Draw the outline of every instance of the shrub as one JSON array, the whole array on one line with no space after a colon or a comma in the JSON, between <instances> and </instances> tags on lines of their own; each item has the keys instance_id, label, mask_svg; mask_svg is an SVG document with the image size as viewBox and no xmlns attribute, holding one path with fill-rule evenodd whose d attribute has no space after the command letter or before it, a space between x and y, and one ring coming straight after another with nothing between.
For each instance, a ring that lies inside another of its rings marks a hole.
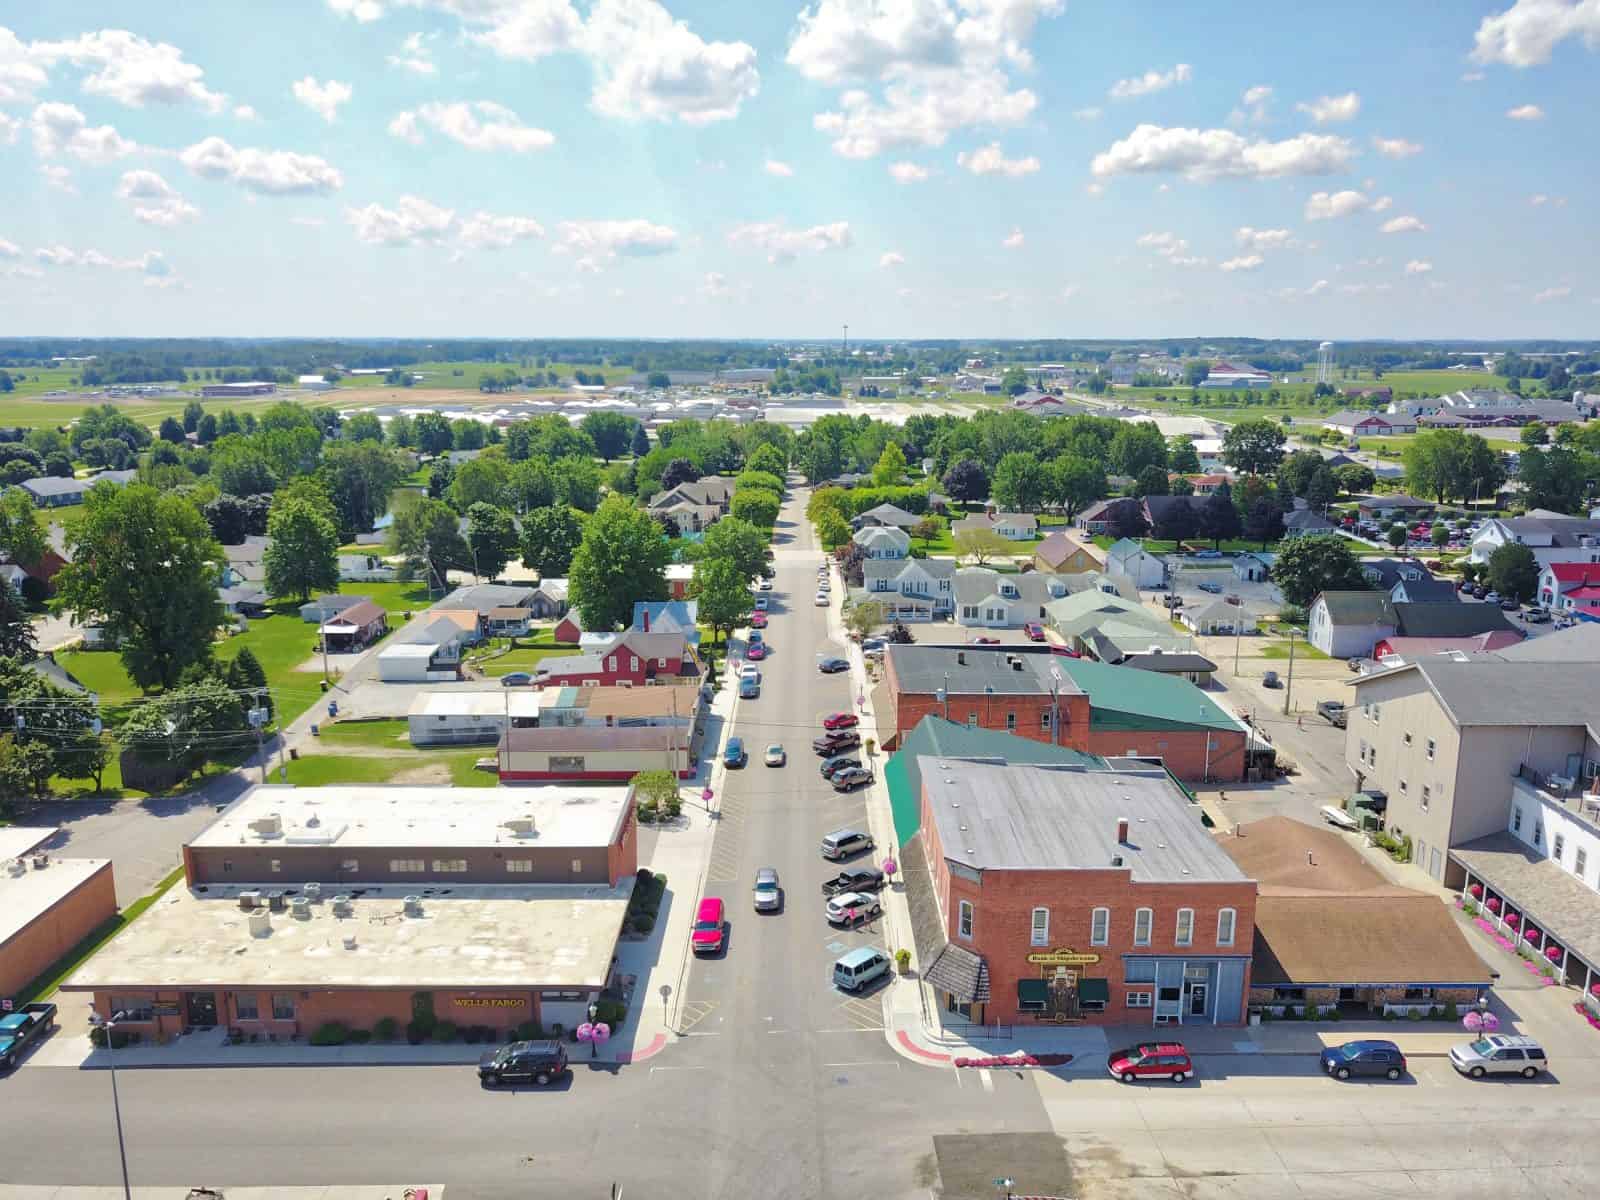
<instances>
[{"instance_id":1,"label":"shrub","mask_svg":"<svg viewBox=\"0 0 1600 1200\"><path fill-rule=\"evenodd\" d=\"M1442 1007L1438 1006L1434 1006L1430 1008L1428 1016L1432 1019L1437 1020L1443 1019L1444 1015L1444 1011Z\"/></svg>"},{"instance_id":2,"label":"shrub","mask_svg":"<svg viewBox=\"0 0 1600 1200\"><path fill-rule=\"evenodd\" d=\"M1330 1006L1325 1013L1326 1019L1337 1022L1341 1019L1341 1014L1337 1006Z\"/></svg>"},{"instance_id":3,"label":"shrub","mask_svg":"<svg viewBox=\"0 0 1600 1200\"><path fill-rule=\"evenodd\" d=\"M1453 1001L1446 1003L1444 1010L1444 1020L1455 1023L1459 1018L1458 1005Z\"/></svg>"},{"instance_id":4,"label":"shrub","mask_svg":"<svg viewBox=\"0 0 1600 1200\"><path fill-rule=\"evenodd\" d=\"M1413 1008L1408 1011L1407 1017L1410 1021L1419 1022L1423 1019L1423 1014L1418 1008Z\"/></svg>"},{"instance_id":5,"label":"shrub","mask_svg":"<svg viewBox=\"0 0 1600 1200\"><path fill-rule=\"evenodd\" d=\"M516 1040L537 1040L543 1037L543 1030L537 1022L527 1021L518 1025L514 1030Z\"/></svg>"},{"instance_id":6,"label":"shrub","mask_svg":"<svg viewBox=\"0 0 1600 1200\"><path fill-rule=\"evenodd\" d=\"M432 1031L433 1040L440 1043L448 1043L454 1041L458 1032L457 1026L453 1022L447 1021L440 1021L434 1027Z\"/></svg>"},{"instance_id":7,"label":"shrub","mask_svg":"<svg viewBox=\"0 0 1600 1200\"><path fill-rule=\"evenodd\" d=\"M371 1041L373 1036L372 1031L362 1030L352 1030L349 1034L348 1040L351 1044L364 1045Z\"/></svg>"},{"instance_id":8,"label":"shrub","mask_svg":"<svg viewBox=\"0 0 1600 1200\"><path fill-rule=\"evenodd\" d=\"M431 1029L426 1023L414 1019L406 1025L406 1036L408 1044L415 1046L427 1040Z\"/></svg>"},{"instance_id":9,"label":"shrub","mask_svg":"<svg viewBox=\"0 0 1600 1200\"><path fill-rule=\"evenodd\" d=\"M648 933L652 931L655 923L655 917L652 915L644 914L634 918L633 924L636 931L642 933Z\"/></svg>"},{"instance_id":10,"label":"shrub","mask_svg":"<svg viewBox=\"0 0 1600 1200\"><path fill-rule=\"evenodd\" d=\"M317 1046L337 1046L345 1044L349 1037L349 1028L342 1023L335 1021L329 1021L320 1026L310 1037L310 1044Z\"/></svg>"},{"instance_id":11,"label":"shrub","mask_svg":"<svg viewBox=\"0 0 1600 1200\"><path fill-rule=\"evenodd\" d=\"M617 1000L600 999L596 1006L596 1020L605 1023L614 1031L621 1025L626 1016L626 1006Z\"/></svg>"},{"instance_id":12,"label":"shrub","mask_svg":"<svg viewBox=\"0 0 1600 1200\"><path fill-rule=\"evenodd\" d=\"M397 1031L397 1021L391 1017L383 1017L374 1025L373 1036L377 1041L388 1042L393 1040Z\"/></svg>"}]
</instances>

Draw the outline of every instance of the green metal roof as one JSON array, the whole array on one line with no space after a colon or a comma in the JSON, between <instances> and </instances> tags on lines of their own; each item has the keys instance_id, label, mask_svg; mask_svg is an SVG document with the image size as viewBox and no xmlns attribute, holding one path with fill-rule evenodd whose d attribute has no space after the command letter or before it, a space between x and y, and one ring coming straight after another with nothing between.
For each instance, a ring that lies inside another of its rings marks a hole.
<instances>
[{"instance_id":1,"label":"green metal roof","mask_svg":"<svg viewBox=\"0 0 1600 1200\"><path fill-rule=\"evenodd\" d=\"M1170 676L1083 659L1059 657L1054 661L1091 700L1091 729L1190 729L1205 728L1237 731L1240 726L1203 691L1180 676Z\"/></svg>"},{"instance_id":2,"label":"green metal roof","mask_svg":"<svg viewBox=\"0 0 1600 1200\"><path fill-rule=\"evenodd\" d=\"M1069 764L1105 769L1105 760L1098 756L1021 737L1001 731L970 727L929 715L902 739L900 748L883 768L889 791L897 842L902 846L920 830L921 776L916 764L918 755L995 761L1010 764Z\"/></svg>"}]
</instances>

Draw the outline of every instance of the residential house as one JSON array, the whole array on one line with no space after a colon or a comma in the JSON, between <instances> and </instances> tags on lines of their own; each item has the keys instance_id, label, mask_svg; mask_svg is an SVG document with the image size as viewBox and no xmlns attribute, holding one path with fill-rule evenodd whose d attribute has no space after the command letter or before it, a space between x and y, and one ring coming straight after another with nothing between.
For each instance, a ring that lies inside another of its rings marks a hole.
<instances>
[{"instance_id":1,"label":"residential house","mask_svg":"<svg viewBox=\"0 0 1600 1200\"><path fill-rule=\"evenodd\" d=\"M669 597L674 600L682 600L687 597L693 580L695 567L693 563L684 562L682 563L668 563L664 570L664 575Z\"/></svg>"},{"instance_id":2,"label":"residential house","mask_svg":"<svg viewBox=\"0 0 1600 1200\"><path fill-rule=\"evenodd\" d=\"M1362 559L1359 564L1363 575L1376 591L1391 592L1395 585L1403 581L1431 580L1433 576L1424 563L1413 557L1400 558L1374 558Z\"/></svg>"},{"instance_id":3,"label":"residential house","mask_svg":"<svg viewBox=\"0 0 1600 1200\"><path fill-rule=\"evenodd\" d=\"M1438 507L1434 503L1401 493L1386 495L1375 495L1359 502L1357 507L1360 518L1365 521L1403 521L1409 523L1431 519Z\"/></svg>"},{"instance_id":4,"label":"residential house","mask_svg":"<svg viewBox=\"0 0 1600 1200\"><path fill-rule=\"evenodd\" d=\"M268 540L264 535L247 535L242 543L221 546L225 560L222 570L222 584L230 588L241 585L264 585L266 577L264 558Z\"/></svg>"},{"instance_id":5,"label":"residential house","mask_svg":"<svg viewBox=\"0 0 1600 1200\"><path fill-rule=\"evenodd\" d=\"M1411 603L1393 601L1388 594L1378 591L1328 591L1319 594L1310 607L1308 639L1317 650L1334 658L1373 657L1380 643L1393 638L1462 639L1458 648L1466 651L1480 648L1473 640L1490 633L1508 633L1521 636L1496 606L1484 604L1465 605L1455 601Z\"/></svg>"},{"instance_id":6,"label":"residential house","mask_svg":"<svg viewBox=\"0 0 1600 1200\"><path fill-rule=\"evenodd\" d=\"M1293 537L1311 534L1321 534L1335 532L1337 528L1330 520L1320 514L1307 509L1297 509L1285 515L1283 521L1285 537Z\"/></svg>"},{"instance_id":7,"label":"residential house","mask_svg":"<svg viewBox=\"0 0 1600 1200\"><path fill-rule=\"evenodd\" d=\"M1170 623L1151 612L1137 601L1103 588L1087 589L1063 599L1051 600L1046 605L1046 623L1074 653L1093 656L1104 662L1118 663L1129 655L1158 648L1169 651L1193 650L1192 638L1173 629Z\"/></svg>"},{"instance_id":8,"label":"residential house","mask_svg":"<svg viewBox=\"0 0 1600 1200\"><path fill-rule=\"evenodd\" d=\"M923 621L952 614L955 606L954 582L957 566L955 559L866 560L862 565L863 579L862 599L884 603L892 620Z\"/></svg>"},{"instance_id":9,"label":"residential house","mask_svg":"<svg viewBox=\"0 0 1600 1200\"><path fill-rule=\"evenodd\" d=\"M440 608L475 611L485 621L495 609L510 607L527 607L531 604L535 589L531 586L488 584L478 584L456 588L437 603Z\"/></svg>"},{"instance_id":10,"label":"residential house","mask_svg":"<svg viewBox=\"0 0 1600 1200\"><path fill-rule=\"evenodd\" d=\"M320 625L335 616L344 609L372 598L366 596L331 593L316 597L299 607L299 614L302 621Z\"/></svg>"},{"instance_id":11,"label":"residential house","mask_svg":"<svg viewBox=\"0 0 1600 1200\"><path fill-rule=\"evenodd\" d=\"M1256 618L1242 607L1219 599L1194 607L1186 607L1178 611L1179 621L1198 635L1214 636L1221 635L1233 636L1244 633L1255 633L1257 626Z\"/></svg>"},{"instance_id":12,"label":"residential house","mask_svg":"<svg viewBox=\"0 0 1600 1200\"><path fill-rule=\"evenodd\" d=\"M1146 552L1138 542L1125 538L1113 544L1107 552L1106 573L1127 578L1137 587L1144 589L1158 589L1167 585L1167 565L1164 558Z\"/></svg>"},{"instance_id":13,"label":"residential house","mask_svg":"<svg viewBox=\"0 0 1600 1200\"><path fill-rule=\"evenodd\" d=\"M1091 542L1081 539L1069 530L1055 529L1044 537L1033 549L1033 565L1037 570L1060 574L1069 574L1102 570L1106 562L1105 552Z\"/></svg>"},{"instance_id":14,"label":"residential house","mask_svg":"<svg viewBox=\"0 0 1600 1200\"><path fill-rule=\"evenodd\" d=\"M644 686L655 682L699 678L702 668L694 645L681 631L650 632L628 630L612 643L594 652L543 659L535 674L538 686Z\"/></svg>"},{"instance_id":15,"label":"residential house","mask_svg":"<svg viewBox=\"0 0 1600 1200\"><path fill-rule=\"evenodd\" d=\"M234 615L248 617L258 617L267 616L269 609L269 597L264 589L255 585L246 583L230 586L219 586L217 590L218 598L225 612Z\"/></svg>"},{"instance_id":16,"label":"residential house","mask_svg":"<svg viewBox=\"0 0 1600 1200\"><path fill-rule=\"evenodd\" d=\"M1524 636L1513 627L1465 637L1428 637L1396 635L1380 639L1373 648L1372 658L1384 667L1397 666L1424 656L1448 655L1463 659L1483 656L1519 644Z\"/></svg>"},{"instance_id":17,"label":"residential house","mask_svg":"<svg viewBox=\"0 0 1600 1200\"><path fill-rule=\"evenodd\" d=\"M1121 515L1133 510L1143 509L1139 499L1128 497L1116 497L1091 503L1079 512L1074 520L1074 524L1077 529L1092 536L1109 534Z\"/></svg>"},{"instance_id":18,"label":"residential house","mask_svg":"<svg viewBox=\"0 0 1600 1200\"><path fill-rule=\"evenodd\" d=\"M1487 563L1494 550L1504 544L1521 544L1530 548L1541 568L1556 563L1600 564L1600 519L1574 517L1537 508L1522 517L1489 519L1480 527L1473 540L1469 561L1480 564Z\"/></svg>"},{"instance_id":19,"label":"residential house","mask_svg":"<svg viewBox=\"0 0 1600 1200\"><path fill-rule=\"evenodd\" d=\"M1217 669L1217 664L1195 651L1171 651L1156 647L1147 651L1127 655L1117 665L1124 668L1142 670L1180 677L1200 688L1209 687Z\"/></svg>"},{"instance_id":20,"label":"residential house","mask_svg":"<svg viewBox=\"0 0 1600 1200\"><path fill-rule=\"evenodd\" d=\"M958 624L970 628L1017 628L1028 622L1042 622L1046 616L1045 605L1051 600L1069 595L1065 579L1040 573L1004 574L982 567L959 568L955 574L955 617Z\"/></svg>"},{"instance_id":21,"label":"residential house","mask_svg":"<svg viewBox=\"0 0 1600 1200\"><path fill-rule=\"evenodd\" d=\"M553 640L558 644L581 645L585 634L602 631L589 630L585 624L581 610L575 607L569 607L553 629ZM606 629L607 634L614 632Z\"/></svg>"},{"instance_id":22,"label":"residential house","mask_svg":"<svg viewBox=\"0 0 1600 1200\"><path fill-rule=\"evenodd\" d=\"M989 529L1010 541L1032 540L1038 536L1039 526L1038 518L1034 514L997 512L992 510L980 517L973 517L968 520L986 520ZM967 522L957 522L952 527L953 534L959 526L965 526Z\"/></svg>"},{"instance_id":23,"label":"residential house","mask_svg":"<svg viewBox=\"0 0 1600 1200\"><path fill-rule=\"evenodd\" d=\"M486 618L485 631L489 636L508 637L525 636L529 631L533 615L531 607L506 606L492 609Z\"/></svg>"},{"instance_id":24,"label":"residential house","mask_svg":"<svg viewBox=\"0 0 1600 1200\"><path fill-rule=\"evenodd\" d=\"M330 652L345 653L364 649L380 639L388 632L387 615L384 609L371 600L364 600L342 610L320 626L321 636Z\"/></svg>"},{"instance_id":25,"label":"residential house","mask_svg":"<svg viewBox=\"0 0 1600 1200\"><path fill-rule=\"evenodd\" d=\"M379 679L385 682L425 682L454 680L460 678L460 662L465 648L481 639L478 613L471 611L434 609L420 614L401 628L378 654Z\"/></svg>"},{"instance_id":26,"label":"residential house","mask_svg":"<svg viewBox=\"0 0 1600 1200\"><path fill-rule=\"evenodd\" d=\"M698 600L671 600L667 601L635 601L630 629L646 633L657 632L680 632L693 645L698 646L701 638L698 622Z\"/></svg>"},{"instance_id":27,"label":"residential house","mask_svg":"<svg viewBox=\"0 0 1600 1200\"><path fill-rule=\"evenodd\" d=\"M713 474L694 481L685 481L654 496L646 507L650 515L659 519L671 519L681 532L702 532L729 511L733 490L733 478Z\"/></svg>"},{"instance_id":28,"label":"residential house","mask_svg":"<svg viewBox=\"0 0 1600 1200\"><path fill-rule=\"evenodd\" d=\"M0 550L0 575L7 579L20 595L25 579L35 579L52 595L55 590L54 578L62 567L66 565L66 559L52 545L47 545L43 554L37 562L30 564L12 563L8 552ZM52 524L51 531L53 535L58 534L61 528Z\"/></svg>"},{"instance_id":29,"label":"residential house","mask_svg":"<svg viewBox=\"0 0 1600 1200\"><path fill-rule=\"evenodd\" d=\"M867 526L855 532L852 537L852 542L861 549L863 556L868 559L900 560L909 557L911 537L905 530L892 526Z\"/></svg>"},{"instance_id":30,"label":"residential house","mask_svg":"<svg viewBox=\"0 0 1600 1200\"><path fill-rule=\"evenodd\" d=\"M1460 598L1455 584L1450 580L1428 577L1424 578L1402 578L1394 584L1389 593L1391 600L1400 603L1414 604L1427 603L1458 603Z\"/></svg>"},{"instance_id":31,"label":"residential house","mask_svg":"<svg viewBox=\"0 0 1600 1200\"><path fill-rule=\"evenodd\" d=\"M871 526L892 526L907 530L915 526L922 518L892 504L883 503L865 511L852 518L851 523L852 529L857 530Z\"/></svg>"},{"instance_id":32,"label":"residential house","mask_svg":"<svg viewBox=\"0 0 1600 1200\"><path fill-rule=\"evenodd\" d=\"M527 607L530 615L535 619L546 620L560 618L566 614L569 606L568 593L568 580L564 578L545 578L540 580Z\"/></svg>"},{"instance_id":33,"label":"residential house","mask_svg":"<svg viewBox=\"0 0 1600 1200\"><path fill-rule=\"evenodd\" d=\"M1009 404L1011 408L1036 414L1041 416L1058 415L1074 411L1074 406L1058 395L1030 389L1014 397Z\"/></svg>"},{"instance_id":34,"label":"residential house","mask_svg":"<svg viewBox=\"0 0 1600 1200\"><path fill-rule=\"evenodd\" d=\"M340 554L338 558L340 580L347 582L392 582L399 576L396 566L373 554Z\"/></svg>"},{"instance_id":35,"label":"residential house","mask_svg":"<svg viewBox=\"0 0 1600 1200\"><path fill-rule=\"evenodd\" d=\"M1266 582L1270 580L1272 566L1277 557L1275 553L1258 551L1240 552L1234 556L1231 565L1232 572L1235 578L1242 582Z\"/></svg>"},{"instance_id":36,"label":"residential house","mask_svg":"<svg viewBox=\"0 0 1600 1200\"><path fill-rule=\"evenodd\" d=\"M1224 486L1231 486L1231 477L1225 473L1217 472L1187 477L1191 485L1194 494L1200 496L1208 496Z\"/></svg>"},{"instance_id":37,"label":"residential house","mask_svg":"<svg viewBox=\"0 0 1600 1200\"><path fill-rule=\"evenodd\" d=\"M1566 599L1570 594L1600 586L1600 565L1585 563L1550 563L1541 570L1535 598L1539 604L1555 611L1572 611L1580 606L1567 604Z\"/></svg>"},{"instance_id":38,"label":"residential house","mask_svg":"<svg viewBox=\"0 0 1600 1200\"><path fill-rule=\"evenodd\" d=\"M27 493L38 507L59 507L81 504L88 490L97 484L104 483L122 486L137 479L137 470L107 470L86 478L61 478L45 476L23 481L18 486Z\"/></svg>"}]
</instances>

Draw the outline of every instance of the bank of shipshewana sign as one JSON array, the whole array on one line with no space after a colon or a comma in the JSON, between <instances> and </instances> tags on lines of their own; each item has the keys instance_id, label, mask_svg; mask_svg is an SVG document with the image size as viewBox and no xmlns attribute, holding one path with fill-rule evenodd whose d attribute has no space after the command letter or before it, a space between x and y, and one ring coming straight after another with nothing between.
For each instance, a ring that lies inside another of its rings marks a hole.
<instances>
[{"instance_id":1,"label":"bank of shipshewana sign","mask_svg":"<svg viewBox=\"0 0 1600 1200\"><path fill-rule=\"evenodd\" d=\"M1082 953L1062 948L1038 951L1028 954L1027 961L1031 964L1046 966L1072 966L1097 964L1100 960L1100 955L1093 953Z\"/></svg>"},{"instance_id":2,"label":"bank of shipshewana sign","mask_svg":"<svg viewBox=\"0 0 1600 1200\"><path fill-rule=\"evenodd\" d=\"M514 997L460 997L455 1000L455 1006L462 1008L513 1008L525 1006L525 999Z\"/></svg>"}]
</instances>

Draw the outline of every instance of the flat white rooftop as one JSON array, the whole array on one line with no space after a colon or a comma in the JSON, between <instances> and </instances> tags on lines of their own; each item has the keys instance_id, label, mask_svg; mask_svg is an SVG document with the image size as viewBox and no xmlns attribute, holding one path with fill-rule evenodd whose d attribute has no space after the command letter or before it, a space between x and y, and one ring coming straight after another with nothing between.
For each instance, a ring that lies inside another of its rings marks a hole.
<instances>
[{"instance_id":1,"label":"flat white rooftop","mask_svg":"<svg viewBox=\"0 0 1600 1200\"><path fill-rule=\"evenodd\" d=\"M37 869L31 857L24 860L25 870L16 875L8 862L0 865L0 946L9 940L68 896L98 871L110 865L107 859L64 859L48 858L48 865Z\"/></svg>"},{"instance_id":2,"label":"flat white rooftop","mask_svg":"<svg viewBox=\"0 0 1600 1200\"><path fill-rule=\"evenodd\" d=\"M53 827L0 826L0 861L13 859L25 855L58 833L60 829Z\"/></svg>"},{"instance_id":3,"label":"flat white rooftop","mask_svg":"<svg viewBox=\"0 0 1600 1200\"><path fill-rule=\"evenodd\" d=\"M297 916L290 911L268 912L265 932L252 932L251 913L238 907L239 886L211 887L203 895L180 887L171 890L69 978L66 989L187 986L317 988L601 987L605 983L633 881L629 879L616 889L602 887L481 885L433 888L394 884L351 889L348 908L335 904L329 886ZM408 915L403 900L408 894L421 897L420 915Z\"/></svg>"},{"instance_id":4,"label":"flat white rooftop","mask_svg":"<svg viewBox=\"0 0 1600 1200\"><path fill-rule=\"evenodd\" d=\"M489 846L594 847L609 845L617 838L632 790L624 787L564 786L469 788L373 785L365 786L297 787L277 784L253 787L189 843L194 847L272 846L413 847L436 849Z\"/></svg>"},{"instance_id":5,"label":"flat white rooftop","mask_svg":"<svg viewBox=\"0 0 1600 1200\"><path fill-rule=\"evenodd\" d=\"M501 687L493 690L446 690L421 692L414 699L408 711L408 716L470 716L503 717L508 713L517 718L537 718L541 709L541 693L533 690Z\"/></svg>"}]
</instances>

